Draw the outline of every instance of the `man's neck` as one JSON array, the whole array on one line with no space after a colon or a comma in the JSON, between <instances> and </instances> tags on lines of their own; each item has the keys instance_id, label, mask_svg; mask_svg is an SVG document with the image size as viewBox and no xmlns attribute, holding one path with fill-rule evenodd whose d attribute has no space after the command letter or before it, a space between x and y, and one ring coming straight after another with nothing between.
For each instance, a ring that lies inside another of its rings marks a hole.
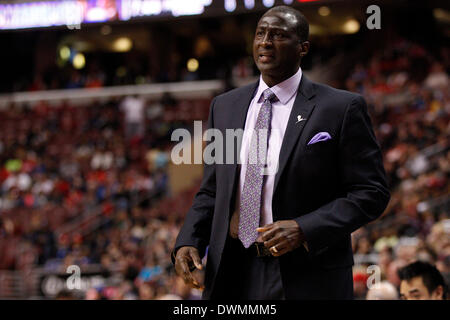
<instances>
[{"instance_id":1,"label":"man's neck","mask_svg":"<svg viewBox=\"0 0 450 320\"><path fill-rule=\"evenodd\" d=\"M262 78L263 80L267 85L270 88L290 78L291 77L298 71L299 67L298 68L286 74L282 75L277 75L275 76L266 74L262 74Z\"/></svg>"}]
</instances>

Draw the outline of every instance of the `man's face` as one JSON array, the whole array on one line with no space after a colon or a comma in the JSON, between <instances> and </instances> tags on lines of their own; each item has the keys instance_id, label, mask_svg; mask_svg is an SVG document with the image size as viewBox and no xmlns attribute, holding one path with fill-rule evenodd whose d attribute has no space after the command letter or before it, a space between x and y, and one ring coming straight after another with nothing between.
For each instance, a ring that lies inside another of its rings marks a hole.
<instances>
[{"instance_id":1,"label":"man's face","mask_svg":"<svg viewBox=\"0 0 450 320\"><path fill-rule=\"evenodd\" d=\"M296 19L293 15L279 12L269 12L260 19L257 26L254 38L253 47L253 54L254 60L258 68L263 75L267 75L273 77L280 77L294 73L298 70L300 63L302 47L298 36L296 32Z\"/></svg>"},{"instance_id":2,"label":"man's face","mask_svg":"<svg viewBox=\"0 0 450 320\"><path fill-rule=\"evenodd\" d=\"M400 286L400 295L401 299L406 300L442 300L442 289L443 288L439 287L430 294L423 282L422 277L418 276L419 277L415 277L408 281L406 280L402 280Z\"/></svg>"}]
</instances>

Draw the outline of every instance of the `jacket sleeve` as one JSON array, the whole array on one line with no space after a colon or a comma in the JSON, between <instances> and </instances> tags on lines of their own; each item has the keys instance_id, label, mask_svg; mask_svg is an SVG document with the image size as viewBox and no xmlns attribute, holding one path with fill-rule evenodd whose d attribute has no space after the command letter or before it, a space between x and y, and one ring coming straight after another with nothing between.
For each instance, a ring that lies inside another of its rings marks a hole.
<instances>
[{"instance_id":1,"label":"jacket sleeve","mask_svg":"<svg viewBox=\"0 0 450 320\"><path fill-rule=\"evenodd\" d=\"M385 171L383 165L381 151L376 139L365 101L361 96L356 96L346 108L340 135L338 157L338 168L341 181L340 186L340 197L309 213L295 219L303 231L310 254L316 254L357 229L380 216L386 207L390 199L390 195L387 185Z\"/></svg>"},{"instance_id":2,"label":"jacket sleeve","mask_svg":"<svg viewBox=\"0 0 450 320\"><path fill-rule=\"evenodd\" d=\"M203 177L201 185L199 190L194 198L193 203L187 214L183 225L178 235L171 257L173 264L177 250L184 246L195 246L199 251L200 258L204 256L209 240L211 229L212 219L214 211L216 191L216 183L215 164L208 164L204 163ZM207 129L215 127L213 122L214 115L214 106L216 99L215 97L211 103L210 111L207 123Z\"/></svg>"}]
</instances>

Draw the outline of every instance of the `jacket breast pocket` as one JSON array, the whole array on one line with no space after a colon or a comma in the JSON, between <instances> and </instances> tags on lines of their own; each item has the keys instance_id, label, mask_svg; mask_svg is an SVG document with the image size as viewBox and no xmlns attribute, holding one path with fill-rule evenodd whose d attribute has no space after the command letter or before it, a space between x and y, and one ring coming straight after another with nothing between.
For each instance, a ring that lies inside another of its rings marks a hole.
<instances>
[{"instance_id":1,"label":"jacket breast pocket","mask_svg":"<svg viewBox=\"0 0 450 320\"><path fill-rule=\"evenodd\" d=\"M336 148L335 143L332 139L329 139L329 140L317 142L313 144L307 145L306 145L304 150L306 155L330 155L334 152Z\"/></svg>"}]
</instances>

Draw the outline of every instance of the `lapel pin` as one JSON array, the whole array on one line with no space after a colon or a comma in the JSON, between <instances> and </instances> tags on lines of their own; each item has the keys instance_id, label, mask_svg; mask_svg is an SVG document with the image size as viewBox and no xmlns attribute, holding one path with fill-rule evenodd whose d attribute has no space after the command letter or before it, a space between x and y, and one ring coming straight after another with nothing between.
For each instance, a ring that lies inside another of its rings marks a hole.
<instances>
[{"instance_id":1,"label":"lapel pin","mask_svg":"<svg viewBox=\"0 0 450 320\"><path fill-rule=\"evenodd\" d=\"M301 114L300 116L299 114L297 117L297 122L295 123L298 123L304 120L306 120L306 118L302 118Z\"/></svg>"}]
</instances>

